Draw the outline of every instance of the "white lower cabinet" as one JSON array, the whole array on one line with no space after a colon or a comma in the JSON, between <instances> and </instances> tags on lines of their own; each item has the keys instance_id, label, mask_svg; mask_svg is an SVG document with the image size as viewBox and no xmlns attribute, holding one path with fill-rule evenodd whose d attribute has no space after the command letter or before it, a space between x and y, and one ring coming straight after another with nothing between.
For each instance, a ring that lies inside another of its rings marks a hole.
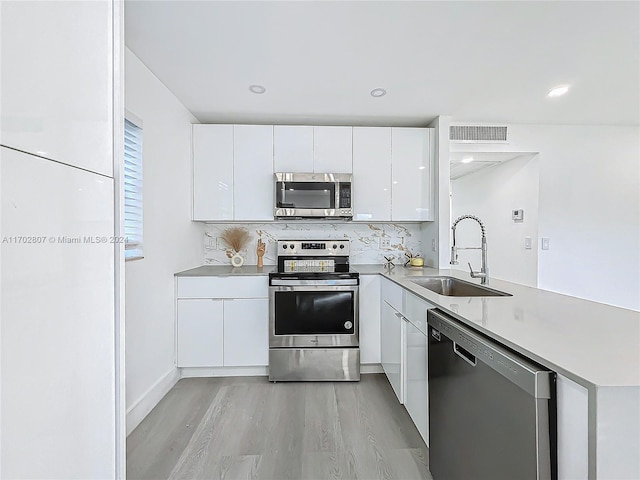
<instances>
[{"instance_id":1,"label":"white lower cabinet","mask_svg":"<svg viewBox=\"0 0 640 480\"><path fill-rule=\"evenodd\" d=\"M179 277L177 284L177 366L185 368L198 367L229 367L268 366L268 280L267 276L225 277L204 277ZM219 298L203 298L216 296Z\"/></svg>"},{"instance_id":2,"label":"white lower cabinet","mask_svg":"<svg viewBox=\"0 0 640 480\"><path fill-rule=\"evenodd\" d=\"M224 366L268 366L268 299L237 299L224 301L224 347L223 362Z\"/></svg>"},{"instance_id":3,"label":"white lower cabinet","mask_svg":"<svg viewBox=\"0 0 640 480\"><path fill-rule=\"evenodd\" d=\"M402 370L403 362L402 356L403 348L402 344L403 340L403 332L404 322L401 314L388 304L385 300L381 300L381 363L384 371L400 403L404 403L403 393L404 389L403 384L403 374Z\"/></svg>"},{"instance_id":4,"label":"white lower cabinet","mask_svg":"<svg viewBox=\"0 0 640 480\"><path fill-rule=\"evenodd\" d=\"M359 302L359 339L361 364L378 364L381 362L380 325L380 275L360 275Z\"/></svg>"},{"instance_id":5,"label":"white lower cabinet","mask_svg":"<svg viewBox=\"0 0 640 480\"><path fill-rule=\"evenodd\" d=\"M583 479L589 478L588 423L588 389L561 375L557 375L557 428L558 436L557 440L558 456L558 480Z\"/></svg>"},{"instance_id":6,"label":"white lower cabinet","mask_svg":"<svg viewBox=\"0 0 640 480\"><path fill-rule=\"evenodd\" d=\"M404 362L405 389L404 400L405 407L426 444L428 445L428 362L426 335L410 322L405 319Z\"/></svg>"},{"instance_id":7,"label":"white lower cabinet","mask_svg":"<svg viewBox=\"0 0 640 480\"><path fill-rule=\"evenodd\" d=\"M383 369L399 400L405 407L424 441L428 446L428 371L427 314L434 306L402 288L398 284L381 277L381 361Z\"/></svg>"},{"instance_id":8,"label":"white lower cabinet","mask_svg":"<svg viewBox=\"0 0 640 480\"><path fill-rule=\"evenodd\" d=\"M177 367L211 367L223 365L223 300L209 299L178 299L177 344Z\"/></svg>"}]
</instances>

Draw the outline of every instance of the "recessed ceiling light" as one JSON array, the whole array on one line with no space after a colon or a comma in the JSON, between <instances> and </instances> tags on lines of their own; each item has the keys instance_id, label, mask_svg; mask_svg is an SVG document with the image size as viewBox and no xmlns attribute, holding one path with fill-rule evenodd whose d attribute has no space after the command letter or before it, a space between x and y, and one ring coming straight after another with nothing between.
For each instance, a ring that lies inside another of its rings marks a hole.
<instances>
[{"instance_id":1,"label":"recessed ceiling light","mask_svg":"<svg viewBox=\"0 0 640 480\"><path fill-rule=\"evenodd\" d=\"M266 88L264 86L260 85L253 85L249 86L249 88L250 91L255 94L262 94L266 92Z\"/></svg>"},{"instance_id":2,"label":"recessed ceiling light","mask_svg":"<svg viewBox=\"0 0 640 480\"><path fill-rule=\"evenodd\" d=\"M464 157L461 162L465 164L467 164L473 162L473 157Z\"/></svg>"},{"instance_id":3,"label":"recessed ceiling light","mask_svg":"<svg viewBox=\"0 0 640 480\"><path fill-rule=\"evenodd\" d=\"M548 92L548 96L551 97L558 97L563 95L567 93L569 89L569 85L562 85L555 87Z\"/></svg>"},{"instance_id":4,"label":"recessed ceiling light","mask_svg":"<svg viewBox=\"0 0 640 480\"><path fill-rule=\"evenodd\" d=\"M377 98L385 96L387 92L385 89L381 88L374 88L370 93L371 96Z\"/></svg>"},{"instance_id":5,"label":"recessed ceiling light","mask_svg":"<svg viewBox=\"0 0 640 480\"><path fill-rule=\"evenodd\" d=\"M426 168L425 166L421 166L420 165L419 170L422 170Z\"/></svg>"}]
</instances>

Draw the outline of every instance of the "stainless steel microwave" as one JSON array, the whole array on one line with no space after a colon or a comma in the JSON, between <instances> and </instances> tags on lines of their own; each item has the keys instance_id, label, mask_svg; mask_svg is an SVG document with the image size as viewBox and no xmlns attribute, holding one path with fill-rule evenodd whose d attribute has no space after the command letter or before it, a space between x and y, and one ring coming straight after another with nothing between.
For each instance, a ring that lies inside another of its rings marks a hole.
<instances>
[{"instance_id":1,"label":"stainless steel microwave","mask_svg":"<svg viewBox=\"0 0 640 480\"><path fill-rule=\"evenodd\" d=\"M352 197L352 174L306 173L275 173L275 202L274 215L275 219L286 218L336 218L348 220L353 218Z\"/></svg>"}]
</instances>

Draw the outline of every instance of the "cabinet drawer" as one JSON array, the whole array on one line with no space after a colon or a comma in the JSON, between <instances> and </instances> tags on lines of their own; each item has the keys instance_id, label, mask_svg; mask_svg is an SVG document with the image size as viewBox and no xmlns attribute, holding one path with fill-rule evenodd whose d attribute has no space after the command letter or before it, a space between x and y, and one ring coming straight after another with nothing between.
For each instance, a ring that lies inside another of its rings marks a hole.
<instances>
[{"instance_id":1,"label":"cabinet drawer","mask_svg":"<svg viewBox=\"0 0 640 480\"><path fill-rule=\"evenodd\" d=\"M241 277L178 277L177 294L178 298L268 298L268 276L245 276Z\"/></svg>"},{"instance_id":2,"label":"cabinet drawer","mask_svg":"<svg viewBox=\"0 0 640 480\"><path fill-rule=\"evenodd\" d=\"M419 330L426 335L427 331L427 313L429 309L435 308L433 305L413 294L405 291L403 308L401 310L405 317Z\"/></svg>"},{"instance_id":3,"label":"cabinet drawer","mask_svg":"<svg viewBox=\"0 0 640 480\"><path fill-rule=\"evenodd\" d=\"M397 284L383 277L381 284L381 296L382 300L386 302L396 310L401 313L403 309L403 288Z\"/></svg>"}]
</instances>

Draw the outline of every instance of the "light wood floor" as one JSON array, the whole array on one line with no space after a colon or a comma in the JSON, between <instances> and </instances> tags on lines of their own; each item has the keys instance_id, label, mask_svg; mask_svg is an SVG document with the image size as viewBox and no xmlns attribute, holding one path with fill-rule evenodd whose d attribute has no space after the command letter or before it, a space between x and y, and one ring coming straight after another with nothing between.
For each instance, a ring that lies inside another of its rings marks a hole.
<instances>
[{"instance_id":1,"label":"light wood floor","mask_svg":"<svg viewBox=\"0 0 640 480\"><path fill-rule=\"evenodd\" d=\"M405 409L398 402L383 374L362 375L361 382L338 382L270 383L264 377L182 379L129 436L127 442L127 479L136 479L295 479L431 479L428 469L428 451Z\"/></svg>"}]
</instances>

